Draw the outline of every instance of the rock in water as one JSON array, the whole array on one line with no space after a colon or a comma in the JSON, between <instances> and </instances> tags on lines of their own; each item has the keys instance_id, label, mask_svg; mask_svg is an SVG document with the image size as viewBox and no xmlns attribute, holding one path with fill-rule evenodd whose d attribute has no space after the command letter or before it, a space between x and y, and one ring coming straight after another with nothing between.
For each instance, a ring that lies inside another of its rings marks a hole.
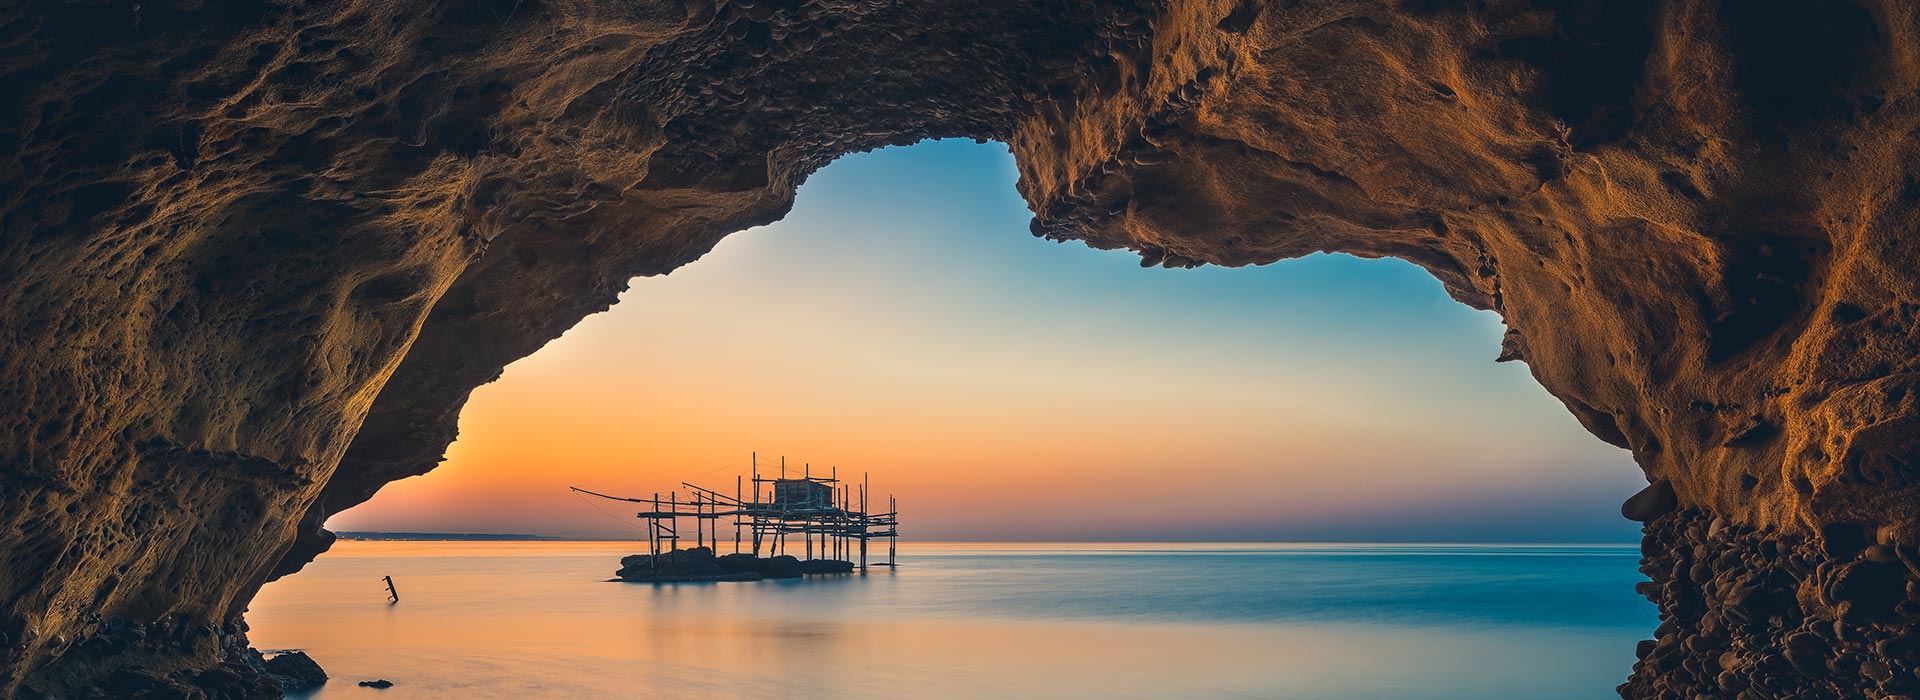
<instances>
[{"instance_id":1,"label":"rock in water","mask_svg":"<svg viewBox=\"0 0 1920 700\"><path fill-rule=\"evenodd\" d=\"M802 569L807 574L824 574L851 573L854 569L853 563L845 560L819 559L810 559L802 563Z\"/></svg>"},{"instance_id":2,"label":"rock in water","mask_svg":"<svg viewBox=\"0 0 1920 700\"><path fill-rule=\"evenodd\" d=\"M811 559L803 562L790 555L781 555L768 558L758 558L746 553L731 554L716 558L708 547L666 552L656 557L644 554L632 555L621 559L622 567L615 575L621 580L635 582L753 581L762 578L796 578L808 574L849 573L855 569L853 562L841 560Z\"/></svg>"},{"instance_id":3,"label":"rock in water","mask_svg":"<svg viewBox=\"0 0 1920 700\"><path fill-rule=\"evenodd\" d=\"M761 559L749 553L734 553L719 557L718 563L722 570L728 573L761 572Z\"/></svg>"},{"instance_id":4,"label":"rock in water","mask_svg":"<svg viewBox=\"0 0 1920 700\"><path fill-rule=\"evenodd\" d=\"M780 555L763 560L761 567L761 573L768 578L782 579L787 578L798 578L804 575L804 570L800 561L796 558L789 555Z\"/></svg>"},{"instance_id":5,"label":"rock in water","mask_svg":"<svg viewBox=\"0 0 1920 700\"><path fill-rule=\"evenodd\" d=\"M282 686L288 690L304 690L319 686L327 681L328 677L324 670L305 653L300 651L284 651L266 659L264 667L266 673L280 682Z\"/></svg>"},{"instance_id":6,"label":"rock in water","mask_svg":"<svg viewBox=\"0 0 1920 700\"><path fill-rule=\"evenodd\" d=\"M375 680L363 680L358 683L359 686L377 689L386 689L392 687L394 683L385 679L377 679Z\"/></svg>"},{"instance_id":7,"label":"rock in water","mask_svg":"<svg viewBox=\"0 0 1920 700\"><path fill-rule=\"evenodd\" d=\"M671 551L655 556L644 554L631 555L622 559L622 568L616 572L616 577L621 581L658 583L722 581L750 581L759 579L761 575L751 570L730 570L724 567L710 548L697 547L688 549Z\"/></svg>"}]
</instances>

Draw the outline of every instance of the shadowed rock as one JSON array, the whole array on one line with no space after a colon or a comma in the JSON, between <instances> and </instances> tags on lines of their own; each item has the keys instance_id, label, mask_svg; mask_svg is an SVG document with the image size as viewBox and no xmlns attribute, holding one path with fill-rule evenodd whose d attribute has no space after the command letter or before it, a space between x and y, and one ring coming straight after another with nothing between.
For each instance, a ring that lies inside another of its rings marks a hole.
<instances>
[{"instance_id":1,"label":"shadowed rock","mask_svg":"<svg viewBox=\"0 0 1920 700\"><path fill-rule=\"evenodd\" d=\"M806 574L827 574L850 573L854 571L855 566L852 562L844 560L816 559L801 561L801 569Z\"/></svg>"},{"instance_id":2,"label":"shadowed rock","mask_svg":"<svg viewBox=\"0 0 1920 700\"><path fill-rule=\"evenodd\" d=\"M747 581L758 580L762 577L755 571L731 571L723 568L711 549L706 547L672 550L658 555L638 554L621 559L622 568L616 572L617 579L623 581L657 583L718 581Z\"/></svg>"},{"instance_id":3,"label":"shadowed rock","mask_svg":"<svg viewBox=\"0 0 1920 700\"><path fill-rule=\"evenodd\" d=\"M797 558L787 555L780 555L761 560L759 571L766 577L778 579L801 577L805 572L803 565Z\"/></svg>"},{"instance_id":4,"label":"shadowed rock","mask_svg":"<svg viewBox=\"0 0 1920 700\"><path fill-rule=\"evenodd\" d=\"M284 651L266 659L263 666L265 673L277 680L286 690L303 690L316 687L325 683L329 679L324 670L303 651Z\"/></svg>"},{"instance_id":5,"label":"shadowed rock","mask_svg":"<svg viewBox=\"0 0 1920 700\"><path fill-rule=\"evenodd\" d=\"M760 570L762 566L760 562L764 560L749 553L735 553L718 557L718 563L721 569L728 573L755 572Z\"/></svg>"},{"instance_id":6,"label":"shadowed rock","mask_svg":"<svg viewBox=\"0 0 1920 700\"><path fill-rule=\"evenodd\" d=\"M1674 511L1677 506L1676 496L1670 483L1664 479L1657 479L1623 503L1621 510L1623 517L1633 521L1645 523Z\"/></svg>"},{"instance_id":7,"label":"shadowed rock","mask_svg":"<svg viewBox=\"0 0 1920 700\"><path fill-rule=\"evenodd\" d=\"M763 578L798 578L808 574L835 573L850 573L855 568L851 562L840 560L800 560L789 555L761 558L745 553L730 554L716 558L709 547L673 550L659 555L637 554L621 559L622 567L616 574L619 580L633 582L664 583L716 581L754 581Z\"/></svg>"}]
</instances>

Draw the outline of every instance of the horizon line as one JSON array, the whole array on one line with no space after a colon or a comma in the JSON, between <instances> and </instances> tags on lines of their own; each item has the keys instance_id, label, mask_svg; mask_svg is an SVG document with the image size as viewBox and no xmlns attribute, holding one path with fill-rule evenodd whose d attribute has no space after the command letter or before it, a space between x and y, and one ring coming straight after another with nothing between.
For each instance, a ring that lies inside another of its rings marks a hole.
<instances>
[{"instance_id":1,"label":"horizon line","mask_svg":"<svg viewBox=\"0 0 1920 700\"><path fill-rule=\"evenodd\" d=\"M1169 544L1298 545L1408 545L1519 546L1639 546L1638 540L1534 540L1530 541L1461 539L1453 540L1295 539L1290 540L1268 539L937 539L933 540L905 540L907 544ZM373 539L432 541L497 541L594 542L638 542L643 540L607 537L591 537L529 533L483 533L354 530L333 532L339 540L362 541Z\"/></svg>"}]
</instances>

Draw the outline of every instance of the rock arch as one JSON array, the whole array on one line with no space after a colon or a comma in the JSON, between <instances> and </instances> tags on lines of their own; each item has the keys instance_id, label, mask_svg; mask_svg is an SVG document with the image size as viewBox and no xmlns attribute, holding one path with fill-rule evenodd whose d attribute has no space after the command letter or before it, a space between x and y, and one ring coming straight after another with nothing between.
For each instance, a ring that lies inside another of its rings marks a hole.
<instances>
[{"instance_id":1,"label":"rock arch","mask_svg":"<svg viewBox=\"0 0 1920 700\"><path fill-rule=\"evenodd\" d=\"M89 684L124 666L169 673L244 651L243 609L258 586L326 549L325 517L438 462L467 393L588 314L605 309L633 275L661 274L696 258L727 233L780 217L802 178L837 155L941 135L1006 140L1017 157L1036 235L1140 251L1144 265L1256 264L1321 250L1406 258L1428 269L1463 303L1500 312L1510 328L1504 347L1599 438L1631 450L1653 484L1624 510L1647 523L1645 590L1666 618L1622 692L1628 697L1912 695L1920 686L1917 479L1920 475L1920 253L1919 10L1902 1L1516 0L1457 4L1402 0L1024 0L722 0L249 3L149 0L132 5L32 1L0 12L0 169L0 520L0 685L23 695Z\"/></svg>"}]
</instances>

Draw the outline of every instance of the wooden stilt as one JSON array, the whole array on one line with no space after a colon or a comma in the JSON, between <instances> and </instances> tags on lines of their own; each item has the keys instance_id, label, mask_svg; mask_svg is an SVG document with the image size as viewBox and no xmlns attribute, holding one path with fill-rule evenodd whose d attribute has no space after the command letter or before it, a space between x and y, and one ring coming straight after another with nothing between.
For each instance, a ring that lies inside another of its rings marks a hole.
<instances>
[{"instance_id":1,"label":"wooden stilt","mask_svg":"<svg viewBox=\"0 0 1920 700\"><path fill-rule=\"evenodd\" d=\"M859 510L862 515L863 520L860 534L859 549L859 567L864 572L868 567L867 559L868 549L867 525L864 521L867 501L867 488L870 476L863 472L863 480L859 492Z\"/></svg>"},{"instance_id":2,"label":"wooden stilt","mask_svg":"<svg viewBox=\"0 0 1920 700\"><path fill-rule=\"evenodd\" d=\"M760 556L763 531L760 524L759 514L751 516L752 553L756 558ZM753 458L752 476L753 488L753 503L757 504L761 502L760 493L760 478L757 471L757 451Z\"/></svg>"},{"instance_id":3,"label":"wooden stilt","mask_svg":"<svg viewBox=\"0 0 1920 700\"><path fill-rule=\"evenodd\" d=\"M897 562L897 500L889 495L887 513L870 513L872 495L870 474L864 473L858 485L839 480L837 465L830 465L826 477L812 477L810 462L803 462L800 477L790 479L783 455L778 478L760 477L757 452L751 454L748 475L736 475L735 492L731 495L682 481L691 498L681 503L678 491L654 492L651 499L622 498L576 488L578 492L592 496L644 504L648 509L637 516L647 521L650 564L657 573L666 568L663 558L677 550L679 518L691 517L695 526L695 548L718 551L723 543L719 530L722 518L732 518L734 553L751 552L754 557L790 555L787 547L791 534L801 538L799 555L808 560L832 560L856 565L863 572L872 566L894 566ZM870 541L877 537L888 539L887 558L883 564L873 560ZM772 493L763 492L762 484L772 484Z\"/></svg>"}]
</instances>

